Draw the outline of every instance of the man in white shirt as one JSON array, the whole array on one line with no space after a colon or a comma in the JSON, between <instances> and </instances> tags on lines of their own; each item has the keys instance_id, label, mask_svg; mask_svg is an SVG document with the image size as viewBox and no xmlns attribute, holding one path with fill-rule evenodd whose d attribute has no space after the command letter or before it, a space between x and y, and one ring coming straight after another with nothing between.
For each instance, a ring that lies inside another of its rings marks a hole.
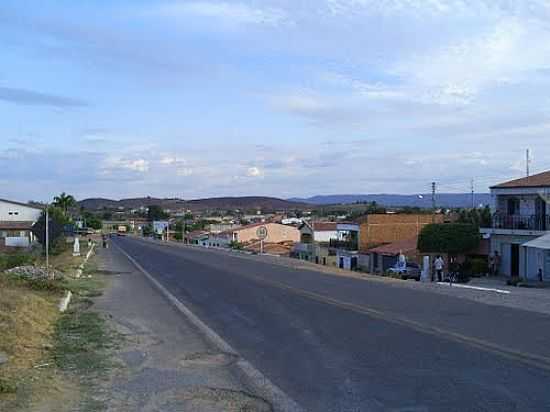
<instances>
[{"instance_id":1,"label":"man in white shirt","mask_svg":"<svg viewBox=\"0 0 550 412\"><path fill-rule=\"evenodd\" d=\"M434 263L435 270L437 274L438 282L442 282L443 272L444 267L445 265L444 261L442 257L438 255Z\"/></svg>"}]
</instances>

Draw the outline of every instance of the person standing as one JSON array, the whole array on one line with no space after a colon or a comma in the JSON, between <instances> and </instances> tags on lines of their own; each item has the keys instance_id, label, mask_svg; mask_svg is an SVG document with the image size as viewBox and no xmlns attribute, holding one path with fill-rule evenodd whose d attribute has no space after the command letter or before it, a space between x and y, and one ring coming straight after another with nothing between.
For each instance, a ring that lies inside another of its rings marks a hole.
<instances>
[{"instance_id":1,"label":"person standing","mask_svg":"<svg viewBox=\"0 0 550 412\"><path fill-rule=\"evenodd\" d=\"M490 276L494 276L495 274L495 258L494 254L490 254L488 258L489 274Z\"/></svg>"},{"instance_id":2,"label":"person standing","mask_svg":"<svg viewBox=\"0 0 550 412\"><path fill-rule=\"evenodd\" d=\"M443 276L443 271L445 264L443 258L439 255L438 255L434 263L435 270L437 275L438 282L442 282Z\"/></svg>"},{"instance_id":3,"label":"person standing","mask_svg":"<svg viewBox=\"0 0 550 412\"><path fill-rule=\"evenodd\" d=\"M500 268L501 258L498 251L495 251L494 256L494 275L497 276L499 275Z\"/></svg>"}]
</instances>

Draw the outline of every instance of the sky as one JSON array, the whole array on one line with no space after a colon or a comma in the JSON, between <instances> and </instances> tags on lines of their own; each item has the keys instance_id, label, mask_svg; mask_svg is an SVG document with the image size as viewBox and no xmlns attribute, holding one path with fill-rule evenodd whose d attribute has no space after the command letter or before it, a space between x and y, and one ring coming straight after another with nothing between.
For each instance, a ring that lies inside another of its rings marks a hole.
<instances>
[{"instance_id":1,"label":"sky","mask_svg":"<svg viewBox=\"0 0 550 412\"><path fill-rule=\"evenodd\" d=\"M229 1L203 0L82 0L77 2L69 0L1 0L0 15L0 198L19 200L47 200L64 190L80 199L91 197L119 198L145 196L195 198L219 196L264 195L284 198L347 193L427 193L433 180L441 192L469 192L472 178L476 192L487 192L489 185L525 175L525 149L531 149L532 172L550 170L550 0L251 0Z\"/></svg>"}]
</instances>

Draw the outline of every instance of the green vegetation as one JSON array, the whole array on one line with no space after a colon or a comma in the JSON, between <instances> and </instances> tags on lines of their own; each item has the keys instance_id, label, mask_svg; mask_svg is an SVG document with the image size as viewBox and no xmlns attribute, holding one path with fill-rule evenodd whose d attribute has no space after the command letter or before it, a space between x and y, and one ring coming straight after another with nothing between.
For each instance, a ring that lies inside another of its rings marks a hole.
<instances>
[{"instance_id":1,"label":"green vegetation","mask_svg":"<svg viewBox=\"0 0 550 412\"><path fill-rule=\"evenodd\" d=\"M458 218L457 223L467 224L471 224L477 227L491 227L492 221L492 217L490 208L491 207L487 206L483 208L467 209L460 209L458 212L459 217Z\"/></svg>"},{"instance_id":2,"label":"green vegetation","mask_svg":"<svg viewBox=\"0 0 550 412\"><path fill-rule=\"evenodd\" d=\"M68 210L76 205L76 201L74 197L71 195L64 192L63 192L59 195L54 197L54 201L53 205L63 211L66 216L68 215Z\"/></svg>"},{"instance_id":3,"label":"green vegetation","mask_svg":"<svg viewBox=\"0 0 550 412\"><path fill-rule=\"evenodd\" d=\"M418 249L424 253L446 253L452 255L466 253L478 247L481 238L477 226L470 224L434 224L426 225L422 230L419 236L418 243Z\"/></svg>"},{"instance_id":4,"label":"green vegetation","mask_svg":"<svg viewBox=\"0 0 550 412\"><path fill-rule=\"evenodd\" d=\"M0 255L0 272L14 267L28 265L32 264L34 261L34 257L29 253L16 253L12 254L4 254Z\"/></svg>"},{"instance_id":5,"label":"green vegetation","mask_svg":"<svg viewBox=\"0 0 550 412\"><path fill-rule=\"evenodd\" d=\"M149 221L162 220L168 219L169 215L158 205L150 205L148 209L147 217Z\"/></svg>"}]
</instances>

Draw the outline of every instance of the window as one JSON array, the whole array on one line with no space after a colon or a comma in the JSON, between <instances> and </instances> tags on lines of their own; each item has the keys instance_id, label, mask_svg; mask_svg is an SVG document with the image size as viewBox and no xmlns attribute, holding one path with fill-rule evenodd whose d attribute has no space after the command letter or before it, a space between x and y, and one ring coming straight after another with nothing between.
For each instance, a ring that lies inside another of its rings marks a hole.
<instances>
[{"instance_id":1,"label":"window","mask_svg":"<svg viewBox=\"0 0 550 412\"><path fill-rule=\"evenodd\" d=\"M511 198L507 200L507 211L509 216L516 215L518 215L520 210L520 200L517 198Z\"/></svg>"}]
</instances>

